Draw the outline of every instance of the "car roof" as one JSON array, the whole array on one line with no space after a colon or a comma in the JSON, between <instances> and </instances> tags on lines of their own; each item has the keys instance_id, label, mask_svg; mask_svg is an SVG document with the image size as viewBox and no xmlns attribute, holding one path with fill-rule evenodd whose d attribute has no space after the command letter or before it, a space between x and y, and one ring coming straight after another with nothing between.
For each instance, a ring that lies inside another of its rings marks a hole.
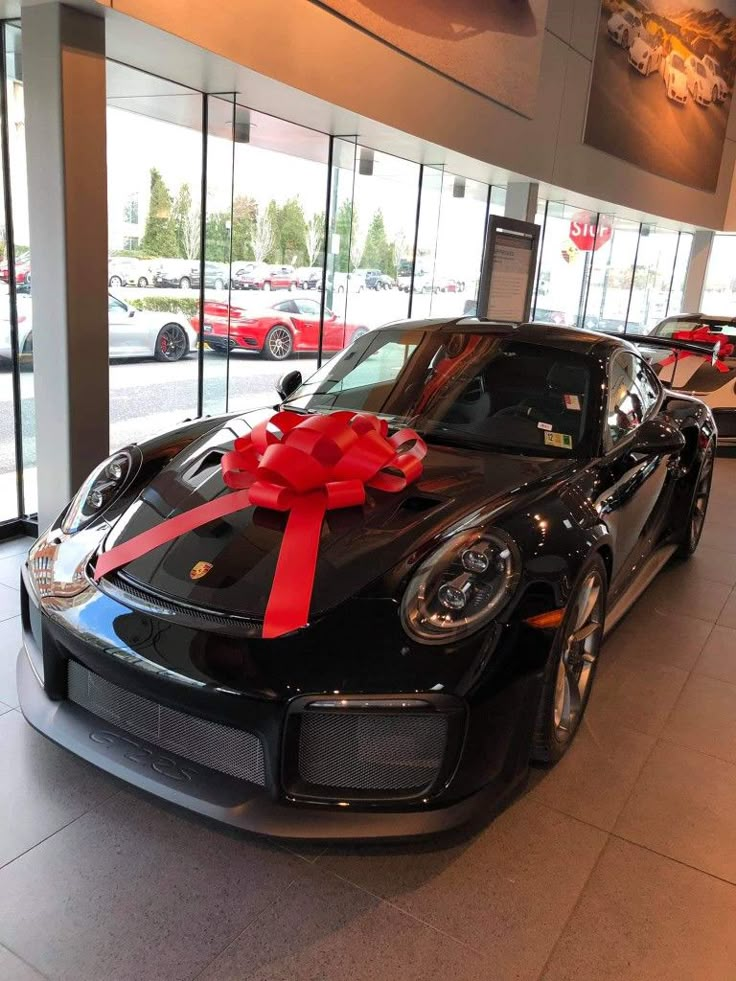
<instances>
[{"instance_id":1,"label":"car roof","mask_svg":"<svg viewBox=\"0 0 736 981\"><path fill-rule=\"evenodd\" d=\"M732 316L725 316L697 312L693 313L683 313L666 317L660 323L667 321L685 322L694 320L733 324L736 323L736 317Z\"/></svg>"},{"instance_id":2,"label":"car roof","mask_svg":"<svg viewBox=\"0 0 736 981\"><path fill-rule=\"evenodd\" d=\"M456 319L431 319L393 322L377 329L384 330L400 327L437 331L462 329L494 334L500 337L513 335L516 339L526 342L548 347L571 350L584 355L590 354L595 348L598 353L610 355L616 349L626 349L636 351L635 347L623 338L615 335L595 332L578 328L530 322L520 324L492 321L471 317L464 317Z\"/></svg>"}]
</instances>

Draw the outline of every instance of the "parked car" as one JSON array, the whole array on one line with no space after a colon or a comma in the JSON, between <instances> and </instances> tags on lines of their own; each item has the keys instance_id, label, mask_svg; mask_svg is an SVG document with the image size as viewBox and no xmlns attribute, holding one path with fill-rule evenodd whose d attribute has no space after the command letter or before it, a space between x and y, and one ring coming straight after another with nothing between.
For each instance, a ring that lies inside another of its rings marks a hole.
<instances>
[{"instance_id":1,"label":"parked car","mask_svg":"<svg viewBox=\"0 0 736 981\"><path fill-rule=\"evenodd\" d=\"M334 292L341 294L346 292L347 289L352 294L363 292L366 288L366 282L365 277L357 270L350 273L340 272L334 272L332 280L332 284Z\"/></svg>"},{"instance_id":2,"label":"parked car","mask_svg":"<svg viewBox=\"0 0 736 981\"><path fill-rule=\"evenodd\" d=\"M358 275L363 277L366 289L375 290L384 289L385 287L383 275L379 269L359 269L354 272Z\"/></svg>"},{"instance_id":3,"label":"parked car","mask_svg":"<svg viewBox=\"0 0 736 981\"><path fill-rule=\"evenodd\" d=\"M700 355L686 351L677 355L673 351L661 350L648 352L653 366L664 382L674 389L695 395L709 406L713 413L718 430L719 444L736 446L736 318L708 315L700 313L686 313L664 319L652 331L650 337L673 340L681 342L689 341L704 344L706 349Z\"/></svg>"},{"instance_id":4,"label":"parked car","mask_svg":"<svg viewBox=\"0 0 736 981\"><path fill-rule=\"evenodd\" d=\"M7 362L12 361L11 329L10 312L9 287L5 284L0 282L0 361ZM30 353L25 349L27 340L32 328L31 324L32 308L29 298L21 293L16 298L18 330L18 351L21 356Z\"/></svg>"},{"instance_id":5,"label":"parked car","mask_svg":"<svg viewBox=\"0 0 736 981\"><path fill-rule=\"evenodd\" d=\"M198 260L180 259L165 259L159 261L154 267L154 286L159 287L189 289L193 287L198 287L200 276Z\"/></svg>"},{"instance_id":6,"label":"parked car","mask_svg":"<svg viewBox=\"0 0 736 981\"><path fill-rule=\"evenodd\" d=\"M17 289L22 289L26 292L30 292L31 276L30 256L26 255L16 260L15 267L15 281ZM0 278L4 283L8 283L9 279L9 267L7 261L3 261L0 265Z\"/></svg>"},{"instance_id":7,"label":"parked car","mask_svg":"<svg viewBox=\"0 0 736 981\"><path fill-rule=\"evenodd\" d=\"M714 103L724 101L728 94L728 86L722 76L720 66L716 60L710 55L705 55L702 59L702 64L706 74L707 81L711 88L711 101Z\"/></svg>"},{"instance_id":8,"label":"parked car","mask_svg":"<svg viewBox=\"0 0 736 981\"><path fill-rule=\"evenodd\" d=\"M323 275L323 269L320 267L300 267L296 272L296 287L303 290L309 290L320 289L322 285Z\"/></svg>"},{"instance_id":9,"label":"parked car","mask_svg":"<svg viewBox=\"0 0 736 981\"><path fill-rule=\"evenodd\" d=\"M436 279L435 283L436 291L441 292L460 293L465 291L466 285L464 281L453 277L441 276Z\"/></svg>"},{"instance_id":10,"label":"parked car","mask_svg":"<svg viewBox=\"0 0 736 981\"><path fill-rule=\"evenodd\" d=\"M204 328L201 337L211 349L222 355L236 349L257 352L269 360L285 360L298 353L316 353L319 348L320 322L320 302L307 295L295 295L287 299L275 301L269 306L253 309L243 309L212 301L206 302L204 308ZM325 309L325 316L322 349L326 351L338 351L369 329L366 325L346 323L344 319L329 309ZM192 328L199 334L199 319L195 316L192 320Z\"/></svg>"},{"instance_id":11,"label":"parked car","mask_svg":"<svg viewBox=\"0 0 736 981\"><path fill-rule=\"evenodd\" d=\"M674 50L661 62L660 69L668 98L680 104L685 104L688 99L688 69L683 56Z\"/></svg>"},{"instance_id":12,"label":"parked car","mask_svg":"<svg viewBox=\"0 0 736 981\"><path fill-rule=\"evenodd\" d=\"M715 446L713 417L702 401L665 389L634 347L622 339L542 326L419 321L382 327L357 340L304 383L294 370L279 382L280 406L191 422L168 434L119 450L95 469L57 521L35 543L21 572L22 646L16 670L21 711L33 727L77 755L147 792L238 828L292 838L381 838L438 832L476 817L487 818L524 783L530 758L549 764L562 759L579 730L593 686L603 638L672 557L688 558L698 546L708 506Z\"/></svg>"},{"instance_id":13,"label":"parked car","mask_svg":"<svg viewBox=\"0 0 736 981\"><path fill-rule=\"evenodd\" d=\"M629 63L637 71L645 77L654 72L659 70L664 56L664 51L660 35L651 32L643 31L634 39L629 48Z\"/></svg>"},{"instance_id":14,"label":"parked car","mask_svg":"<svg viewBox=\"0 0 736 981\"><path fill-rule=\"evenodd\" d=\"M608 21L607 30L609 38L624 49L628 49L633 42L645 30L641 16L630 9L624 9L613 14Z\"/></svg>"},{"instance_id":15,"label":"parked car","mask_svg":"<svg viewBox=\"0 0 736 981\"><path fill-rule=\"evenodd\" d=\"M270 268L263 281L262 289L266 290L287 289L292 290L297 287L297 277L295 268L291 265L277 265Z\"/></svg>"},{"instance_id":16,"label":"parked car","mask_svg":"<svg viewBox=\"0 0 736 981\"><path fill-rule=\"evenodd\" d=\"M108 262L108 286L112 288L127 286L135 286L141 288L145 288L153 284L154 276L150 260L143 260L130 257L111 257Z\"/></svg>"},{"instance_id":17,"label":"parked car","mask_svg":"<svg viewBox=\"0 0 736 981\"><path fill-rule=\"evenodd\" d=\"M695 102L702 106L707 106L711 103L712 89L710 84L704 67L702 61L692 54L685 59L687 75L687 81L688 91Z\"/></svg>"},{"instance_id":18,"label":"parked car","mask_svg":"<svg viewBox=\"0 0 736 981\"><path fill-rule=\"evenodd\" d=\"M231 284L233 289L246 290L259 289L263 289L263 283L268 272L269 268L266 264L257 262L241 262L231 264Z\"/></svg>"}]
</instances>

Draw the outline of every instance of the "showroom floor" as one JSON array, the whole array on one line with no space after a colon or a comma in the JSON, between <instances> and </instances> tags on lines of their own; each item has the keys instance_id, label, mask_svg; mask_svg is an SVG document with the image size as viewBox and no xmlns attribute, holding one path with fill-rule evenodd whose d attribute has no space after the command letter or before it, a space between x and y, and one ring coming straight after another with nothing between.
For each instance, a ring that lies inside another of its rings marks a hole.
<instances>
[{"instance_id":1,"label":"showroom floor","mask_svg":"<svg viewBox=\"0 0 736 981\"><path fill-rule=\"evenodd\" d=\"M73 981L165 981L169 979L304 981L576 979L584 981L732 981L736 976L736 619L736 459L720 459L704 542L692 562L664 572L607 642L584 728L563 763L551 772L533 771L527 792L481 833L422 843L382 846L286 847L231 832L149 798L80 762L31 731L16 708L14 661L20 638L16 576L26 542L0 544L0 980L29 981L43 977Z\"/></svg>"}]
</instances>

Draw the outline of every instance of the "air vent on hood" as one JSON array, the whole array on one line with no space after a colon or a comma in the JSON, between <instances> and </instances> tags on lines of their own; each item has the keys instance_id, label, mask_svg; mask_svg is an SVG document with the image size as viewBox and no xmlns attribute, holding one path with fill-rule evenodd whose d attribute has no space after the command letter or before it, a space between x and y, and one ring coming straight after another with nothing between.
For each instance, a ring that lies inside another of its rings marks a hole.
<instances>
[{"instance_id":1,"label":"air vent on hood","mask_svg":"<svg viewBox=\"0 0 736 981\"><path fill-rule=\"evenodd\" d=\"M213 449L206 453L205 456L195 463L194 467L188 472L186 476L189 481L193 480L202 473L215 467L220 466L224 451L219 449Z\"/></svg>"}]
</instances>

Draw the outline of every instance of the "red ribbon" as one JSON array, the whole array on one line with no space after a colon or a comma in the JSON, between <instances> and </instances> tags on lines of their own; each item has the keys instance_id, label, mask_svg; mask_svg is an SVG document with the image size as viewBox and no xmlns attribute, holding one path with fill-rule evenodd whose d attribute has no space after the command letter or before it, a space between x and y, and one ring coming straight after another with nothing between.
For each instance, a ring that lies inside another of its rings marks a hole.
<instances>
[{"instance_id":1,"label":"red ribbon","mask_svg":"<svg viewBox=\"0 0 736 981\"><path fill-rule=\"evenodd\" d=\"M402 429L389 438L387 422L369 414L340 411L325 415L301 416L292 412L280 412L255 427L251 433L236 440L232 451L222 456L223 481L232 492L168 520L99 556L94 576L96 580L161 546L207 523L253 505L289 513L264 619L263 638L273 638L304 626L308 621L323 519L328 510L363 505L367 488L394 493L402 490L420 477L427 445L412 429Z\"/></svg>"},{"instance_id":2,"label":"red ribbon","mask_svg":"<svg viewBox=\"0 0 736 981\"><path fill-rule=\"evenodd\" d=\"M721 334L711 333L706 325L702 325L696 328L675 332L672 336L673 340L713 344L716 348L718 357L714 365L719 372L725 373L731 370L720 357L730 357L734 351L734 344L729 342L727 337ZM710 360L706 354L699 355L689 351L682 351L669 356L660 363L660 367L666 367L688 357L702 357L704 361Z\"/></svg>"}]
</instances>

